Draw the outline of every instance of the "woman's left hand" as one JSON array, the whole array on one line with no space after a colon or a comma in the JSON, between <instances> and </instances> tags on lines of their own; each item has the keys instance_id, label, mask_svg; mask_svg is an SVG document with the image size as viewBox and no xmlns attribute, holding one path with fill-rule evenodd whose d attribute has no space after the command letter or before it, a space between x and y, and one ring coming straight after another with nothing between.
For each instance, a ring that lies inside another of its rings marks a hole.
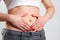
<instances>
[{"instance_id":1,"label":"woman's left hand","mask_svg":"<svg viewBox=\"0 0 60 40\"><path fill-rule=\"evenodd\" d=\"M41 30L42 30L42 29L48 20L49 19L47 19L43 16L38 16L38 19L30 26L33 32L35 32Z\"/></svg>"}]
</instances>

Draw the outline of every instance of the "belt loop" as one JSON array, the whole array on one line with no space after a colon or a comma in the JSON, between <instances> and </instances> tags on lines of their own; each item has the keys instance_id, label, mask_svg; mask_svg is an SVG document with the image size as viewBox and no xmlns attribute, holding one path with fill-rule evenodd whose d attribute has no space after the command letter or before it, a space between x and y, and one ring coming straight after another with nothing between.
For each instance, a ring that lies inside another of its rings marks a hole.
<instances>
[{"instance_id":1,"label":"belt loop","mask_svg":"<svg viewBox=\"0 0 60 40\"><path fill-rule=\"evenodd\" d=\"M5 28L3 28L1 34L2 32L3 37L6 33L6 32Z\"/></svg>"}]
</instances>

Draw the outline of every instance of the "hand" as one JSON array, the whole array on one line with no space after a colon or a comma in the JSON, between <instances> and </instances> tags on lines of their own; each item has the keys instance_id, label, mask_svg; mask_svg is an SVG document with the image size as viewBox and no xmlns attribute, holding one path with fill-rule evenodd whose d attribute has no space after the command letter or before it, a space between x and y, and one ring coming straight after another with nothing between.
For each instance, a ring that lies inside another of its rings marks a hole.
<instances>
[{"instance_id":1,"label":"hand","mask_svg":"<svg viewBox=\"0 0 60 40\"><path fill-rule=\"evenodd\" d=\"M15 27L25 32L29 31L29 25L18 15L10 15L9 22Z\"/></svg>"},{"instance_id":2,"label":"hand","mask_svg":"<svg viewBox=\"0 0 60 40\"><path fill-rule=\"evenodd\" d=\"M44 16L38 16L38 19L30 26L32 31L35 32L41 30L42 30L43 26L46 24L47 20Z\"/></svg>"}]
</instances>

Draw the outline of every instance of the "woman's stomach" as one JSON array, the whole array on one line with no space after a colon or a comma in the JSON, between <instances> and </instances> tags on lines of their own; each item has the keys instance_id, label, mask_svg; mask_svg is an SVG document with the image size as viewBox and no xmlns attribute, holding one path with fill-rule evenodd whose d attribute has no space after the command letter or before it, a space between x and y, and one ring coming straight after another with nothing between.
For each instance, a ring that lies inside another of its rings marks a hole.
<instances>
[{"instance_id":1,"label":"woman's stomach","mask_svg":"<svg viewBox=\"0 0 60 40\"><path fill-rule=\"evenodd\" d=\"M39 13L39 9L37 7L29 6L18 6L16 7L9 10L8 9L8 13L14 15L18 15L27 23L31 26L35 21L37 18L37 15L40 16ZM7 22L6 24L8 29L9 29L17 30L22 31L18 29L11 25L11 23ZM32 14L36 15L36 16L32 16Z\"/></svg>"}]
</instances>

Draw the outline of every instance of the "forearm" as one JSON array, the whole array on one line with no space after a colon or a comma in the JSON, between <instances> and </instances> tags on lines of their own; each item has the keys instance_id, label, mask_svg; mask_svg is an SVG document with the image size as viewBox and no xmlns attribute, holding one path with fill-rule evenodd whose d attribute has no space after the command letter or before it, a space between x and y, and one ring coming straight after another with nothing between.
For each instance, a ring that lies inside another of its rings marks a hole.
<instances>
[{"instance_id":1,"label":"forearm","mask_svg":"<svg viewBox=\"0 0 60 40\"><path fill-rule=\"evenodd\" d=\"M9 19L9 14L6 14L0 13L0 21L8 21Z\"/></svg>"},{"instance_id":2,"label":"forearm","mask_svg":"<svg viewBox=\"0 0 60 40\"><path fill-rule=\"evenodd\" d=\"M46 9L46 12L44 16L46 20L47 18L47 20L50 19L51 19L54 14L55 10L55 8L52 2L50 1L52 0L42 0L42 2L44 5Z\"/></svg>"},{"instance_id":3,"label":"forearm","mask_svg":"<svg viewBox=\"0 0 60 40\"><path fill-rule=\"evenodd\" d=\"M51 8L47 8L46 13L44 16L45 18L49 20L50 19L53 17L55 10L55 8L53 7L49 7Z\"/></svg>"}]
</instances>

